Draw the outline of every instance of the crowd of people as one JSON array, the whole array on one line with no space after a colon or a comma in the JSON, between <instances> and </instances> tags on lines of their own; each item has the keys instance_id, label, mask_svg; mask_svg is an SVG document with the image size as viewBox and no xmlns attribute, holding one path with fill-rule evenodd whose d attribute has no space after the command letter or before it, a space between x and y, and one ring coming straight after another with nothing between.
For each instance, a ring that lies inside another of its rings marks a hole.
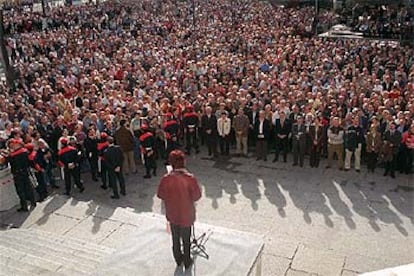
<instances>
[{"instance_id":1,"label":"crowd of people","mask_svg":"<svg viewBox=\"0 0 414 276\"><path fill-rule=\"evenodd\" d=\"M365 5L358 5L346 9L342 11L343 18L349 22L356 32L360 32L369 37L376 37L380 38L414 40L414 9L411 7L407 7L396 5L377 5L373 6Z\"/></svg>"},{"instance_id":2,"label":"crowd of people","mask_svg":"<svg viewBox=\"0 0 414 276\"><path fill-rule=\"evenodd\" d=\"M225 162L230 153L266 161L269 155L273 153L273 162L288 161L291 152L294 166L305 166L305 156L309 155L309 166L318 168L321 157L327 157L330 168L336 159L340 170L350 170L352 163L358 173L365 162L372 173L380 162L384 164L385 174L394 177L396 172L411 174L414 148L414 49L394 43L375 41L320 38L312 35L313 13L307 8L292 8L274 7L264 1L230 1L224 0L194 1L105 1L99 5L59 7L48 11L46 15L16 11L4 19L10 57L17 78L13 86L0 85L0 132L1 146L20 150L24 145L37 154L30 164L37 167L38 184L55 186L52 168L58 163L62 166L62 176L65 180L66 193L70 195L71 177L82 192L81 172L88 169L96 182L100 176L104 190L108 187L106 170L111 172L109 184L120 183L121 193L125 195L124 174L137 172L136 163L142 160L146 169L146 179L156 174L157 160L166 161L169 153L178 148L184 148L188 154L199 153L201 145L205 145L210 156ZM110 145L117 148L112 154L123 158L104 157ZM105 159L118 161L109 166ZM113 198L120 197L115 189ZM42 199L48 193L43 190Z\"/></svg>"}]
</instances>

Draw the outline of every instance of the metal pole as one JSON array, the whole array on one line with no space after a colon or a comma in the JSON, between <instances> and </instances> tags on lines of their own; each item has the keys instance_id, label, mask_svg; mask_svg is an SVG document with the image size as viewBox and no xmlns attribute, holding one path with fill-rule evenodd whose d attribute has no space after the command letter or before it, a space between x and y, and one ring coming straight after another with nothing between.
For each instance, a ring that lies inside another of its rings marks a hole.
<instances>
[{"instance_id":1,"label":"metal pole","mask_svg":"<svg viewBox=\"0 0 414 276\"><path fill-rule=\"evenodd\" d=\"M12 88L13 80L13 72L12 72L10 67L10 63L7 50L6 47L6 43L4 33L4 27L3 14L3 10L1 7L0 14L0 42L1 54L2 58L1 59L3 62L5 69L7 85Z\"/></svg>"}]
</instances>

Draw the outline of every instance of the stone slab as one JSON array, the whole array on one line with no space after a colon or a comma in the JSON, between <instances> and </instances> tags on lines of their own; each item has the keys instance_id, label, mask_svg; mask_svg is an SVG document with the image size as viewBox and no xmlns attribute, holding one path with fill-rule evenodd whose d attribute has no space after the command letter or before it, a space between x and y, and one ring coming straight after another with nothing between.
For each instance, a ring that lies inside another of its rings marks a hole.
<instances>
[{"instance_id":1,"label":"stone slab","mask_svg":"<svg viewBox=\"0 0 414 276\"><path fill-rule=\"evenodd\" d=\"M297 270L313 273L320 275L327 276L340 276L342 271L343 266L345 261L345 257L336 255L332 252L310 248L304 245L300 245L292 263L292 269Z\"/></svg>"},{"instance_id":2,"label":"stone slab","mask_svg":"<svg viewBox=\"0 0 414 276\"><path fill-rule=\"evenodd\" d=\"M76 238L80 238L87 241L92 242L99 243L101 242L114 231L121 226L122 223L118 222L90 216L82 221L64 235Z\"/></svg>"},{"instance_id":3,"label":"stone slab","mask_svg":"<svg viewBox=\"0 0 414 276\"><path fill-rule=\"evenodd\" d=\"M37 222L31 225L29 228L33 228L39 230L45 231L47 232L51 232L62 235L64 234L73 228L81 222L79 219L78 219L67 217L53 213L53 214L50 215L48 219L48 223L43 223Z\"/></svg>"},{"instance_id":4,"label":"stone slab","mask_svg":"<svg viewBox=\"0 0 414 276\"><path fill-rule=\"evenodd\" d=\"M291 260L286 258L279 257L267 254L263 254L262 259L262 275L260 276L268 276L285 275L290 266L291 262Z\"/></svg>"}]
</instances>

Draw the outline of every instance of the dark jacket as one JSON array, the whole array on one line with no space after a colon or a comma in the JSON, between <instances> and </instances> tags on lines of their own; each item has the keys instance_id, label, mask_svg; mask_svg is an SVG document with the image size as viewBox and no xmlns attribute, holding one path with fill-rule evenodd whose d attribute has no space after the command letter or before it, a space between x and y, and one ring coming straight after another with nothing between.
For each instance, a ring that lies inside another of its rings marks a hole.
<instances>
[{"instance_id":1,"label":"dark jacket","mask_svg":"<svg viewBox=\"0 0 414 276\"><path fill-rule=\"evenodd\" d=\"M399 150L399 147L401 143L402 138L402 134L398 131L396 129L392 135L389 129L388 131L385 132L384 136L384 140L389 142L390 146L392 149L393 154L397 154Z\"/></svg>"},{"instance_id":2,"label":"dark jacket","mask_svg":"<svg viewBox=\"0 0 414 276\"><path fill-rule=\"evenodd\" d=\"M319 126L317 132L315 125L311 125L310 129L309 130L309 137L311 141L311 142L314 146L314 143L315 139L317 143L316 146L321 147L324 143L326 136L326 132L323 126L321 125Z\"/></svg>"},{"instance_id":3,"label":"dark jacket","mask_svg":"<svg viewBox=\"0 0 414 276\"><path fill-rule=\"evenodd\" d=\"M364 137L362 128L358 126L350 125L346 130L344 134L344 141L345 147L347 150L354 151L357 147L358 149L358 145L363 143L364 141Z\"/></svg>"},{"instance_id":4,"label":"dark jacket","mask_svg":"<svg viewBox=\"0 0 414 276\"><path fill-rule=\"evenodd\" d=\"M266 119L264 119L263 124L263 131L264 132L260 133L260 121L259 119L255 121L254 128L254 133L256 138L258 139L262 139L269 140L271 133L270 121ZM262 134L263 136L263 137L261 136Z\"/></svg>"},{"instance_id":5,"label":"dark jacket","mask_svg":"<svg viewBox=\"0 0 414 276\"><path fill-rule=\"evenodd\" d=\"M277 139L279 137L276 135L286 135L286 139L287 137L291 131L291 124L290 122L286 117L284 121L283 127L282 127L280 119L276 119L275 122L275 127L274 129L275 133Z\"/></svg>"},{"instance_id":6,"label":"dark jacket","mask_svg":"<svg viewBox=\"0 0 414 276\"><path fill-rule=\"evenodd\" d=\"M123 126L121 126L115 133L115 140L116 142L120 147L123 152L128 152L133 151L134 145L134 138L130 130Z\"/></svg>"},{"instance_id":7,"label":"dark jacket","mask_svg":"<svg viewBox=\"0 0 414 276\"><path fill-rule=\"evenodd\" d=\"M120 147L118 146L111 145L105 150L104 155L105 163L107 167L111 170L113 170L117 167L121 167L123 163L124 160L122 151Z\"/></svg>"},{"instance_id":8,"label":"dark jacket","mask_svg":"<svg viewBox=\"0 0 414 276\"><path fill-rule=\"evenodd\" d=\"M217 135L217 119L215 115L211 114L210 118L209 119L207 115L203 115L201 119L201 125L203 132L204 133L208 135ZM207 134L206 132L207 130L211 130L211 134Z\"/></svg>"}]
</instances>

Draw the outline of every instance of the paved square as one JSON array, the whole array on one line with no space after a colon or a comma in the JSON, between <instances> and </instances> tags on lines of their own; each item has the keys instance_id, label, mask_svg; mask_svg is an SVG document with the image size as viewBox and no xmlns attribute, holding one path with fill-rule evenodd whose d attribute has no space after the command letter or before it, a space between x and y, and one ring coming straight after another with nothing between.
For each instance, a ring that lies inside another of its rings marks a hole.
<instances>
[{"instance_id":1,"label":"paved square","mask_svg":"<svg viewBox=\"0 0 414 276\"><path fill-rule=\"evenodd\" d=\"M382 176L380 170L375 174L346 172L330 169L293 168L290 163L274 163L234 157L211 160L203 154L188 157L188 168L199 179L203 196L197 204L197 221L264 235L265 241L262 275L351 275L414 262L414 237L413 181L412 176L399 176L394 180ZM123 236L141 226L142 222L131 214L145 212L163 213L162 205L156 194L160 176L147 180L142 178L143 169L140 165L138 175L127 176L127 196L117 200L110 199L111 192L101 190L98 183L90 181L88 174L83 174L87 190L82 194L75 193L73 197L56 196L41 204L28 217L11 211L1 214L2 223L26 227L40 227L47 230L59 225L56 229L66 235L97 242L103 245L115 246ZM160 163L159 176L165 170Z\"/></svg>"}]
</instances>

